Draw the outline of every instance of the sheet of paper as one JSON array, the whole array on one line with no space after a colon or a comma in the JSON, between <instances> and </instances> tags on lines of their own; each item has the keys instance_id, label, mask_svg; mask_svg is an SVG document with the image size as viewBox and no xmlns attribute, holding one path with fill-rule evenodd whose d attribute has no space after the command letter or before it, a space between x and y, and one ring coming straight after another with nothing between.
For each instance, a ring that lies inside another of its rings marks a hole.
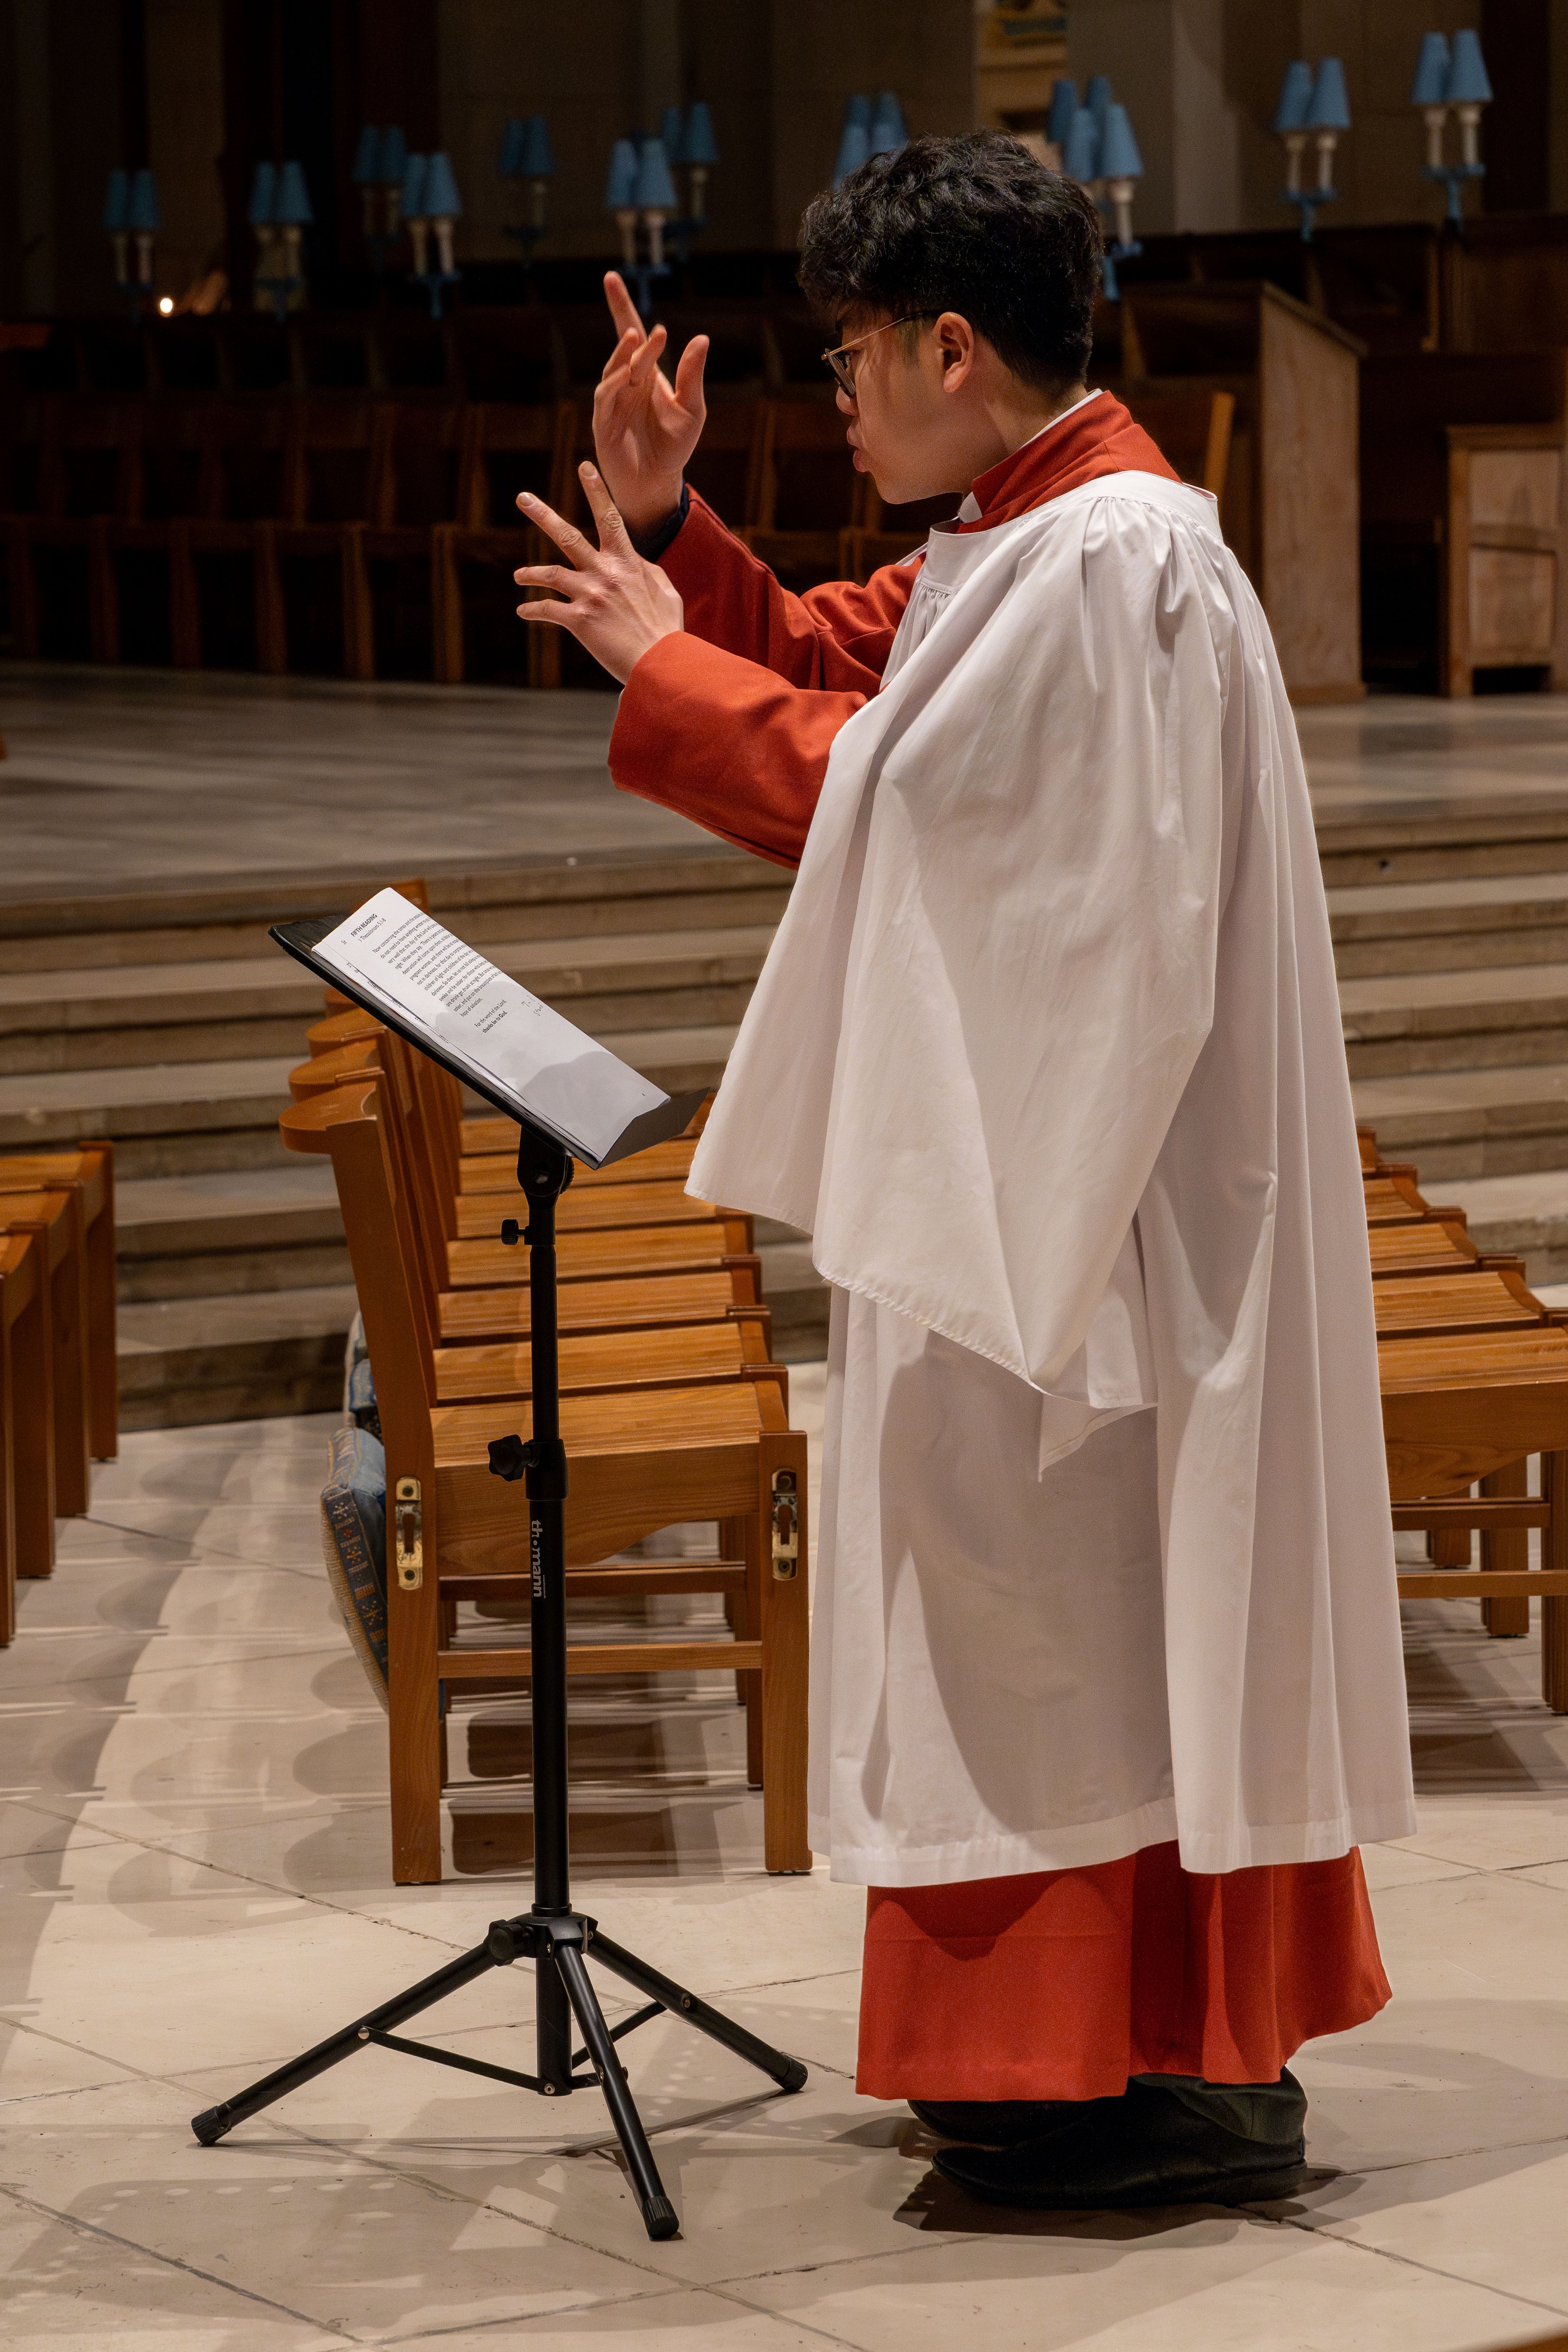
<instances>
[{"instance_id":1,"label":"sheet of paper","mask_svg":"<svg viewBox=\"0 0 1568 2352\"><path fill-rule=\"evenodd\" d=\"M601 1159L633 1118L666 1102L666 1095L395 890L384 889L319 942L313 952L321 962L396 1010L439 1048L542 1119L589 1157Z\"/></svg>"}]
</instances>

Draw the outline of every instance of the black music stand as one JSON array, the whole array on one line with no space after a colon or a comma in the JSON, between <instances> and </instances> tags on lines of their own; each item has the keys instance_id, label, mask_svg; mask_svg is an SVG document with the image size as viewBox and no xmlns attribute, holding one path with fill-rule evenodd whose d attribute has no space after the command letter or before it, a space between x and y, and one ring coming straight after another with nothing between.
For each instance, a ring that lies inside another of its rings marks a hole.
<instances>
[{"instance_id":1,"label":"black music stand","mask_svg":"<svg viewBox=\"0 0 1568 2352\"><path fill-rule=\"evenodd\" d=\"M493 1922L483 1943L241 2092L191 2119L197 2141L213 2146L237 2125L366 2046L381 2046L553 2097L596 2085L603 2090L651 2240L670 2239L679 2228L614 2045L638 2026L667 2011L710 2037L794 2093L808 2078L805 2063L773 2048L601 1933L595 1920L573 1908L570 1893L563 1507L567 1493L567 1458L560 1430L555 1226L557 1201L573 1178L574 1158L552 1133L521 1118L518 1180L528 1204L527 1228L507 1220L501 1239L530 1245L531 1436L506 1436L489 1444L490 1470L506 1480L524 1479L530 1511L531 1747L534 1811L533 1904L528 1912ZM490 1969L522 1958L535 1962L537 2074L524 2074L401 2037L394 2029ZM612 2031L605 2021L584 1963L589 1951L601 1966L647 1996L646 2004ZM636 1121L638 1149L682 1131L700 1097L689 1096ZM571 2049L573 2015L582 2032L584 2048ZM279 930L273 935L304 961L300 947ZM316 966L342 990L343 979Z\"/></svg>"}]
</instances>

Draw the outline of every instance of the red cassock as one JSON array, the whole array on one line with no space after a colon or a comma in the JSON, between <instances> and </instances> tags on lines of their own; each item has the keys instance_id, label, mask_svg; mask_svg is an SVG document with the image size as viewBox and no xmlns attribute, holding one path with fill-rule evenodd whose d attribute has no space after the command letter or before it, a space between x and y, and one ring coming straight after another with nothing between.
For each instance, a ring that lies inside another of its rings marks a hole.
<instances>
[{"instance_id":1,"label":"red cassock","mask_svg":"<svg viewBox=\"0 0 1568 2352\"><path fill-rule=\"evenodd\" d=\"M1081 2099L1121 2093L1131 2074L1163 2071L1224 2083L1271 2082L1302 2041L1363 2022L1389 1999L1358 1852L1328 1862L1247 1868L1217 1877L1183 1871L1173 1842L1095 1866L936 1886L868 1890L858 2086L871 2096L951 2099ZM790 867L798 864L837 730L876 692L920 560L879 570L867 584L836 583L794 597L698 498L662 564L684 598L685 633L665 637L637 663L622 697L608 758L616 783L678 811L730 841ZM1123 406L1103 393L973 483L980 518L958 528L984 530L1107 472L1173 472Z\"/></svg>"}]
</instances>

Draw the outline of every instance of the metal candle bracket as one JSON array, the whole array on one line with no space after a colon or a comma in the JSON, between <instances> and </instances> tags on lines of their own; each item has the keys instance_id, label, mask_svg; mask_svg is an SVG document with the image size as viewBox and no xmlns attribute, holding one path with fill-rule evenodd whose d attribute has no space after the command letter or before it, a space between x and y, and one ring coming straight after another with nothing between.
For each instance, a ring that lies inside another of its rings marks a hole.
<instances>
[{"instance_id":1,"label":"metal candle bracket","mask_svg":"<svg viewBox=\"0 0 1568 2352\"><path fill-rule=\"evenodd\" d=\"M771 2077L785 2092L798 2091L808 2078L805 2063L768 2045L603 1934L595 1919L574 1909L570 1895L564 1519L569 1465L560 1430L555 1205L574 1172L572 1157L542 1129L521 1127L517 1179L529 1206L527 1228L507 1220L501 1238L529 1244L531 1430L527 1442L514 1434L490 1442L490 1471L510 1482L523 1478L528 1503L531 1591L531 1691L534 1835L533 1902L530 1911L493 1922L481 1944L250 2086L191 2119L195 2137L206 2147L282 2096L369 2046L388 2049L552 2098L595 2087L603 2092L650 2239L668 2240L679 2230L615 2046L643 2024L665 2013L685 2022ZM524 1959L535 1966L536 2074L520 2072L403 2037L395 2029L487 1972ZM585 1965L589 1958L644 1996L644 2005L610 2029ZM685 1121L690 1104L671 1106L672 1131ZM574 2017L583 2046L572 2047Z\"/></svg>"}]
</instances>

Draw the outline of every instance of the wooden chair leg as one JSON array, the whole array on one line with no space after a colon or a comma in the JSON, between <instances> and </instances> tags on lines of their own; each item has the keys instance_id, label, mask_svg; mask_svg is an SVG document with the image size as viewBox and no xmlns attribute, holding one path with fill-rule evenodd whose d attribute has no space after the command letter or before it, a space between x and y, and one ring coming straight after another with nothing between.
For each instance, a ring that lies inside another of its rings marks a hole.
<instances>
[{"instance_id":1,"label":"wooden chair leg","mask_svg":"<svg viewBox=\"0 0 1568 2352\"><path fill-rule=\"evenodd\" d=\"M431 595L434 675L437 683L452 685L462 683L464 675L463 618L458 571L449 531L437 526L433 538Z\"/></svg>"},{"instance_id":2,"label":"wooden chair leg","mask_svg":"<svg viewBox=\"0 0 1568 2352\"><path fill-rule=\"evenodd\" d=\"M1448 1528L1429 1531L1426 1543L1428 1556L1435 1567L1448 1569L1468 1569L1472 1563L1472 1535L1470 1530L1463 1528Z\"/></svg>"},{"instance_id":3,"label":"wooden chair leg","mask_svg":"<svg viewBox=\"0 0 1568 2352\"><path fill-rule=\"evenodd\" d=\"M1481 1532L1481 1570L1527 1572L1529 1536L1525 1528ZM1527 1597L1482 1601L1482 1622L1489 1636L1516 1638L1529 1633L1531 1607ZM1485 1497L1515 1498L1528 1496L1528 1462L1523 1459L1481 1479L1480 1491Z\"/></svg>"},{"instance_id":4,"label":"wooden chair leg","mask_svg":"<svg viewBox=\"0 0 1568 2352\"><path fill-rule=\"evenodd\" d=\"M287 625L280 566L274 530L264 521L256 526L257 536L253 558L253 591L258 670L265 674L284 675L288 667Z\"/></svg>"},{"instance_id":5,"label":"wooden chair leg","mask_svg":"<svg viewBox=\"0 0 1568 2352\"><path fill-rule=\"evenodd\" d=\"M120 603L118 581L108 542L108 520L96 517L89 522L88 543L89 643L93 662L108 665L118 664L121 659Z\"/></svg>"},{"instance_id":6,"label":"wooden chair leg","mask_svg":"<svg viewBox=\"0 0 1568 2352\"><path fill-rule=\"evenodd\" d=\"M1542 1599L1542 1683L1543 1702L1555 1713L1568 1715L1568 1597L1548 1596ZM1550 1523L1542 1535L1542 1567L1552 1570L1568 1571L1568 1452L1556 1452L1542 1456L1542 1492L1550 1507Z\"/></svg>"},{"instance_id":7,"label":"wooden chair leg","mask_svg":"<svg viewBox=\"0 0 1568 2352\"><path fill-rule=\"evenodd\" d=\"M437 1676L439 1617L433 1478L426 1465L423 1481L423 1568L421 1583L411 1591L401 1587L395 1568L392 1500L400 1471L388 1452L388 1676L390 1790L394 1874L395 1884L437 1884L442 1876L440 1804L443 1763Z\"/></svg>"},{"instance_id":8,"label":"wooden chair leg","mask_svg":"<svg viewBox=\"0 0 1568 2352\"><path fill-rule=\"evenodd\" d=\"M30 539L24 522L11 527L9 551L11 615L14 650L20 658L36 659L39 652L38 604Z\"/></svg>"},{"instance_id":9,"label":"wooden chair leg","mask_svg":"<svg viewBox=\"0 0 1568 2352\"><path fill-rule=\"evenodd\" d=\"M104 1203L100 1213L87 1229L87 1314L89 1441L93 1457L112 1460L118 1454L117 1283L113 1197L113 1146L95 1139L80 1148L103 1151Z\"/></svg>"},{"instance_id":10,"label":"wooden chair leg","mask_svg":"<svg viewBox=\"0 0 1568 2352\"><path fill-rule=\"evenodd\" d=\"M16 1508L16 1555L17 1574L38 1579L51 1574L55 1558L55 1479L53 1448L53 1409L48 1282L41 1264L44 1249L42 1232L37 1228L41 1273L34 1297L12 1327L12 1415Z\"/></svg>"},{"instance_id":11,"label":"wooden chair leg","mask_svg":"<svg viewBox=\"0 0 1568 2352\"><path fill-rule=\"evenodd\" d=\"M14 1390L10 1326L0 1297L0 1644L9 1645L15 1637L16 1620L16 1546L14 1417Z\"/></svg>"},{"instance_id":12,"label":"wooden chair leg","mask_svg":"<svg viewBox=\"0 0 1568 2352\"><path fill-rule=\"evenodd\" d=\"M761 1591L761 1637L763 1642L764 1858L766 1870L773 1874L807 1873L813 1864L806 1823L808 1624L806 1524L806 1440L802 1433L764 1433L758 1444L758 1511L748 1530L748 1567L755 1549ZM776 1567L771 1556L774 1503L781 1478L793 1480L798 1557Z\"/></svg>"},{"instance_id":13,"label":"wooden chair leg","mask_svg":"<svg viewBox=\"0 0 1568 2352\"><path fill-rule=\"evenodd\" d=\"M720 1552L727 1559L745 1559L748 1580L744 1594L726 1594L726 1616L736 1639L760 1639L762 1624L761 1590L762 1549L760 1543L748 1543L749 1520L730 1520L719 1524ZM746 1708L747 1784L753 1789L763 1787L764 1764L763 1675L757 1672L742 1672L735 1676L738 1701Z\"/></svg>"},{"instance_id":14,"label":"wooden chair leg","mask_svg":"<svg viewBox=\"0 0 1568 2352\"><path fill-rule=\"evenodd\" d=\"M169 553L171 646L173 667L183 669L199 669L201 662L200 604L195 562L188 530L177 522L171 528Z\"/></svg>"},{"instance_id":15,"label":"wooden chair leg","mask_svg":"<svg viewBox=\"0 0 1568 2352\"><path fill-rule=\"evenodd\" d=\"M373 608L363 550L363 532L353 524L343 527L342 545L342 597L344 676L350 678L366 681L374 679L375 673Z\"/></svg>"},{"instance_id":16,"label":"wooden chair leg","mask_svg":"<svg viewBox=\"0 0 1568 2352\"><path fill-rule=\"evenodd\" d=\"M51 1298L56 1507L59 1517L83 1517L89 1507L89 1440L87 1390L85 1285L79 1203L76 1210L76 1244L55 1271Z\"/></svg>"}]
</instances>

